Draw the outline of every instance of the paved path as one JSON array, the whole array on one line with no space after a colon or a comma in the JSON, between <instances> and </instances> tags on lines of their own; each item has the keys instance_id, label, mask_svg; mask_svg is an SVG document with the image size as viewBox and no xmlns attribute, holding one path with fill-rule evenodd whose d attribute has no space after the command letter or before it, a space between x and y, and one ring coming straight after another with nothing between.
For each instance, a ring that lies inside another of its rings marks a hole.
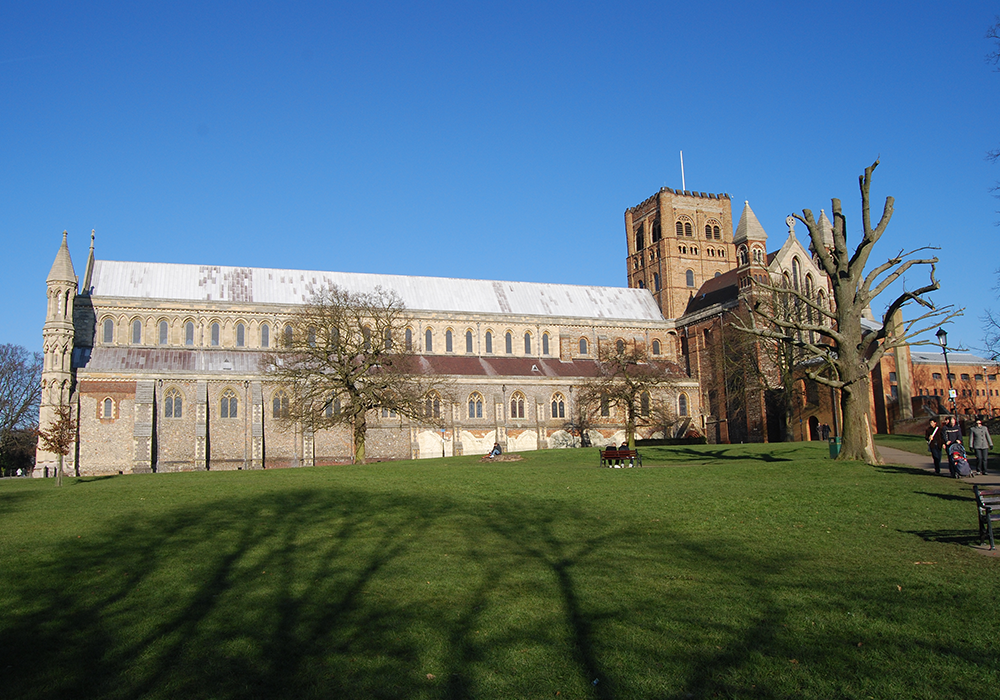
<instances>
[{"instance_id":1,"label":"paved path","mask_svg":"<svg viewBox=\"0 0 1000 700\"><path fill-rule=\"evenodd\" d=\"M929 453L925 455L921 455L885 446L878 446L878 450L883 459L887 463L916 467L934 473L933 461ZM976 473L971 477L967 477L960 479L963 483L1000 485L1000 459L993 457L988 464L989 474L983 476ZM948 468L947 458L942 456L942 477L951 478ZM974 457L970 462L975 470L975 462Z\"/></svg>"}]
</instances>

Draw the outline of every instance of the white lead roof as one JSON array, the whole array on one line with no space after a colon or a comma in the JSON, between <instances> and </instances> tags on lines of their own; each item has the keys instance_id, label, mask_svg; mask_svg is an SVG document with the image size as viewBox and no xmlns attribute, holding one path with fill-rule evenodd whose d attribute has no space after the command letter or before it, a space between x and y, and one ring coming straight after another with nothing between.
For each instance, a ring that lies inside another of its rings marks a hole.
<instances>
[{"instance_id":1,"label":"white lead roof","mask_svg":"<svg viewBox=\"0 0 1000 700\"><path fill-rule=\"evenodd\" d=\"M314 289L333 284L352 292L369 292L378 287L397 292L408 309L418 311L464 312L653 321L664 321L663 317L650 291L645 289L374 274L161 263L121 262L96 260L94 264L91 291L92 296L289 305L306 303Z\"/></svg>"}]
</instances>

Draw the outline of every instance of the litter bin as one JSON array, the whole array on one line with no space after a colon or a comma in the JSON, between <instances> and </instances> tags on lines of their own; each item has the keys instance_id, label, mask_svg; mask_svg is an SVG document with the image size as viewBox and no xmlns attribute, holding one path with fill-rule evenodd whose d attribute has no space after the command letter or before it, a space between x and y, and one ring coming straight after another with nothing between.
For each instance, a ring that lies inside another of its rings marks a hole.
<instances>
[{"instance_id":1,"label":"litter bin","mask_svg":"<svg viewBox=\"0 0 1000 700\"><path fill-rule=\"evenodd\" d=\"M829 440L829 451L831 459L836 459L839 455L841 448L841 437L830 437Z\"/></svg>"}]
</instances>

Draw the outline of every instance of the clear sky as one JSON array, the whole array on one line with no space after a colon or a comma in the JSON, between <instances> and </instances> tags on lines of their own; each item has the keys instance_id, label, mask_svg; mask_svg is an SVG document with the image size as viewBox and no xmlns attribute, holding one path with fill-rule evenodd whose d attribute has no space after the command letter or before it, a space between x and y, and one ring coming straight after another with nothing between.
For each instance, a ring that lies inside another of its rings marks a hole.
<instances>
[{"instance_id":1,"label":"clear sky","mask_svg":"<svg viewBox=\"0 0 1000 700\"><path fill-rule=\"evenodd\" d=\"M0 231L6 299L0 311L0 339L40 351L45 309L45 280L65 228L77 273L82 277L92 228L97 230L96 256L103 259L369 272L619 286L626 285L624 211L665 186L680 188L679 151L684 150L687 189L732 194L734 221L748 199L776 249L786 239L785 216L805 208L830 210L830 197L842 198L854 246L860 217L857 176L879 156L873 191L877 214L886 195L896 197L896 215L872 262L918 246L941 245L937 302L967 307L966 316L950 328L950 345L980 348L983 309L1000 307L996 294L1000 202L989 193L1000 172L984 155L1000 145L1000 75L984 59L993 46L984 37L1000 6L989 2L576 2L249 2L89 3L5 0L0 6ZM907 276L910 289L926 283L926 271Z\"/></svg>"}]
</instances>

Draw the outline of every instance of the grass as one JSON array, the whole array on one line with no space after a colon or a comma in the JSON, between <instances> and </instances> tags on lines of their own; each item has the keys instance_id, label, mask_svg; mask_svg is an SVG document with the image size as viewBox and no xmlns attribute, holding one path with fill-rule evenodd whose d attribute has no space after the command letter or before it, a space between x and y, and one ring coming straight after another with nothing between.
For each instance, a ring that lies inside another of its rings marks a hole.
<instances>
[{"instance_id":1,"label":"grass","mask_svg":"<svg viewBox=\"0 0 1000 700\"><path fill-rule=\"evenodd\" d=\"M3 698L703 698L972 698L1000 685L995 605L1000 591L1000 561L970 548L977 540L970 486L904 468L831 462L825 445L663 446L644 450L644 469L597 469L597 449L525 453L523 462L482 465L476 457L259 472L197 473L73 479L58 490L49 479L0 481L0 637L6 660L0 683Z\"/></svg>"}]
</instances>

